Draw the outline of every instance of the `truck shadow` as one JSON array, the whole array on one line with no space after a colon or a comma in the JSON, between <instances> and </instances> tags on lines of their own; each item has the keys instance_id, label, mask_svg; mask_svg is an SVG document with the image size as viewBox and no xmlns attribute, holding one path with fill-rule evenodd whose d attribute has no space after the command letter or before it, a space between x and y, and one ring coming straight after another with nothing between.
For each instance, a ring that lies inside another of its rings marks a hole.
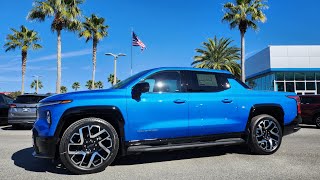
<instances>
[{"instance_id":1,"label":"truck shadow","mask_svg":"<svg viewBox=\"0 0 320 180\"><path fill-rule=\"evenodd\" d=\"M239 154L250 155L250 151L248 149L246 145L235 145L233 146L221 146L201 148L197 148L184 150L169 151L159 152L150 152L133 155L122 157L117 158L111 165L112 166L131 165L151 163L169 161L182 160L187 159L202 158L209 157L220 156L228 154Z\"/></svg>"},{"instance_id":2,"label":"truck shadow","mask_svg":"<svg viewBox=\"0 0 320 180\"><path fill-rule=\"evenodd\" d=\"M197 158L201 158L219 156L229 154L249 154L248 148L245 146L230 146L226 147L220 146L222 147L214 147L197 149L197 148L185 150L145 153L116 158L116 160L110 166L122 166L142 164L160 162L180 160ZM60 163L54 163L50 160L44 159L39 159L32 156L33 148L29 147L18 151L13 154L11 158L16 166L20 167L28 171L37 172L49 172L57 174L72 174Z\"/></svg>"},{"instance_id":3,"label":"truck shadow","mask_svg":"<svg viewBox=\"0 0 320 180\"><path fill-rule=\"evenodd\" d=\"M30 148L26 148L18 151L13 154L11 158L16 166L23 168L28 171L37 172L49 172L59 174L71 174L60 164L54 163L53 164L51 160L45 159L39 159L32 156L33 150L33 149L31 146Z\"/></svg>"}]
</instances>

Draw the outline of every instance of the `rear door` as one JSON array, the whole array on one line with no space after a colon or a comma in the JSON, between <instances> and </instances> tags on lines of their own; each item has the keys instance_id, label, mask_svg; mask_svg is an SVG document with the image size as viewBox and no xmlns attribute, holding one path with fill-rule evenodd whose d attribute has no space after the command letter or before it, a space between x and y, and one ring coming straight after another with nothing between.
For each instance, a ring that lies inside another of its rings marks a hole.
<instances>
[{"instance_id":1,"label":"rear door","mask_svg":"<svg viewBox=\"0 0 320 180\"><path fill-rule=\"evenodd\" d=\"M188 84L187 89L189 97L189 136L197 136L219 134L237 132L241 131L240 128L239 123L236 119L236 111L237 111L235 99L231 92L230 85L228 82L226 74L209 72L194 71L190 71L188 76Z\"/></svg>"}]
</instances>

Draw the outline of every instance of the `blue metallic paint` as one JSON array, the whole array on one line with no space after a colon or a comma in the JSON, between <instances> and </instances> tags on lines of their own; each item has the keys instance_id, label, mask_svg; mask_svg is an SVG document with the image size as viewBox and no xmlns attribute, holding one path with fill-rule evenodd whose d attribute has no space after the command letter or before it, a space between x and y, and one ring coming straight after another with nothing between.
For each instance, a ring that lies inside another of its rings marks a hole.
<instances>
[{"instance_id":1,"label":"blue metallic paint","mask_svg":"<svg viewBox=\"0 0 320 180\"><path fill-rule=\"evenodd\" d=\"M143 93L139 102L131 98L131 90L133 86L151 74L165 70L187 70L202 71L220 73L230 73L226 71L222 71L190 68L157 68L147 71L138 78L120 89L112 89L74 92L65 94L54 95L43 100L41 102L64 100L72 100L72 102L67 104L60 104L49 106L44 106L39 108L39 115L34 127L38 132L40 137L53 137L61 117L66 110L73 107L90 106L97 106L101 105L108 106L114 106L118 108L122 114L125 122L124 130L125 132L125 140L129 141L164 138L172 138L213 134L240 132L244 132L250 111L251 107L256 104L271 103L277 103L284 109L284 121L285 125L290 123L297 115L297 109L295 100L284 96L295 95L294 93L288 93L255 91L246 89L233 79L229 79L231 88L225 91L210 93L189 93L185 92L177 93ZM52 119L52 124L48 125L45 114L48 109L51 113ZM187 101L185 103L177 104L173 102L178 99ZM225 98L233 101L230 103L222 103Z\"/></svg>"}]
</instances>

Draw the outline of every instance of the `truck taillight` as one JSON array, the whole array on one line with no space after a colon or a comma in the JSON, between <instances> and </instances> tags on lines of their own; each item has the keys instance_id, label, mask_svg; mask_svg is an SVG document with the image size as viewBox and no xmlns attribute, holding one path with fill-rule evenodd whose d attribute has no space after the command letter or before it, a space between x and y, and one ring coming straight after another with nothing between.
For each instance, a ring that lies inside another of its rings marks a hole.
<instances>
[{"instance_id":1,"label":"truck taillight","mask_svg":"<svg viewBox=\"0 0 320 180\"><path fill-rule=\"evenodd\" d=\"M301 113L301 106L300 97L298 96L286 96L289 98L295 99L297 104L297 109L299 116Z\"/></svg>"}]
</instances>

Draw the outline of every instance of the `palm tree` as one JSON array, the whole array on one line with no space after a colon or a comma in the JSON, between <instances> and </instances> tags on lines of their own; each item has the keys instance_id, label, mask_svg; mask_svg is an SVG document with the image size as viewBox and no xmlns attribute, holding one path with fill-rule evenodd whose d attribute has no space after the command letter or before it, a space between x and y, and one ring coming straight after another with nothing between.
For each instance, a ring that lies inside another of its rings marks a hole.
<instances>
[{"instance_id":1,"label":"palm tree","mask_svg":"<svg viewBox=\"0 0 320 180\"><path fill-rule=\"evenodd\" d=\"M99 81L98 81L96 82L95 83L95 87L99 89L101 89L105 86L103 86L103 82Z\"/></svg>"},{"instance_id":2,"label":"palm tree","mask_svg":"<svg viewBox=\"0 0 320 180\"><path fill-rule=\"evenodd\" d=\"M267 9L268 7L263 1L265 0L236 0L236 4L231 3L229 2L223 5L226 11L226 12L223 17L222 21L229 22L230 24L230 28L232 29L237 28L240 30L241 38L241 78L244 83L245 81L245 66L244 62L245 58L245 39L244 37L246 32L248 28L252 28L254 30L258 30L258 26L257 23L260 22L264 23L266 20L266 16L263 12L263 9Z\"/></svg>"},{"instance_id":3,"label":"palm tree","mask_svg":"<svg viewBox=\"0 0 320 180\"><path fill-rule=\"evenodd\" d=\"M111 86L113 86L114 78L114 74L110 74L108 78L108 82L112 83L111 84ZM120 81L122 81L117 78L116 82L119 83Z\"/></svg>"},{"instance_id":4,"label":"palm tree","mask_svg":"<svg viewBox=\"0 0 320 180\"><path fill-rule=\"evenodd\" d=\"M33 30L28 30L25 26L21 26L19 31L15 29L12 28L13 34L9 34L6 39L7 41L4 46L6 49L5 51L15 50L16 48L20 48L21 50L22 64L22 79L21 94L24 94L24 85L26 68L27 56L29 48L31 48L34 50L38 49L43 47L41 45L37 43L40 39L37 32Z\"/></svg>"},{"instance_id":5,"label":"palm tree","mask_svg":"<svg viewBox=\"0 0 320 180\"><path fill-rule=\"evenodd\" d=\"M66 93L67 91L67 87L65 86L61 86L60 89L61 94L62 93Z\"/></svg>"},{"instance_id":6,"label":"palm tree","mask_svg":"<svg viewBox=\"0 0 320 180\"><path fill-rule=\"evenodd\" d=\"M209 38L207 42L203 42L203 45L201 49L196 49L196 52L201 54L200 55L194 56L194 63L193 61L191 65L192 65L197 68L205 68L212 69L227 70L229 71L237 77L240 77L240 65L235 61L239 59L240 59L240 53L239 55L240 50L239 48L235 46L231 46L232 40L228 38L221 38L219 39L215 36L213 40Z\"/></svg>"},{"instance_id":7,"label":"palm tree","mask_svg":"<svg viewBox=\"0 0 320 180\"><path fill-rule=\"evenodd\" d=\"M80 83L78 82L74 82L72 85L72 90L73 88L76 92L77 90L78 89L80 88Z\"/></svg>"},{"instance_id":8,"label":"palm tree","mask_svg":"<svg viewBox=\"0 0 320 180\"><path fill-rule=\"evenodd\" d=\"M93 14L92 13L91 17L85 17L85 22L82 23L82 26L84 28L80 31L79 36L82 37L86 38L86 42L92 40L93 44L93 50L92 48L93 53L92 58L93 65L92 78L92 89L94 89L96 65L96 60L97 46L100 40L101 40L108 35L107 30L108 26L103 23L105 23L105 19L101 17L101 18Z\"/></svg>"},{"instance_id":9,"label":"palm tree","mask_svg":"<svg viewBox=\"0 0 320 180\"><path fill-rule=\"evenodd\" d=\"M85 87L87 87L90 91L92 88L92 80L88 80L86 83Z\"/></svg>"},{"instance_id":10,"label":"palm tree","mask_svg":"<svg viewBox=\"0 0 320 180\"><path fill-rule=\"evenodd\" d=\"M61 79L61 31L63 30L76 31L80 29L81 25L77 18L81 15L81 11L78 6L78 5L83 3L84 0L72 0L68 1L64 0L36 0L34 3L33 8L28 15L28 19L33 20L37 20L43 22L47 18L53 17L53 20L51 24L51 30L57 32L57 72L56 89L56 93L60 93Z\"/></svg>"},{"instance_id":11,"label":"palm tree","mask_svg":"<svg viewBox=\"0 0 320 180\"><path fill-rule=\"evenodd\" d=\"M38 89L42 89L43 87L42 81L40 80L38 80L38 88L37 85L37 80L36 80L32 81L32 82L30 86L33 90L34 87L36 92L38 95Z\"/></svg>"}]
</instances>

